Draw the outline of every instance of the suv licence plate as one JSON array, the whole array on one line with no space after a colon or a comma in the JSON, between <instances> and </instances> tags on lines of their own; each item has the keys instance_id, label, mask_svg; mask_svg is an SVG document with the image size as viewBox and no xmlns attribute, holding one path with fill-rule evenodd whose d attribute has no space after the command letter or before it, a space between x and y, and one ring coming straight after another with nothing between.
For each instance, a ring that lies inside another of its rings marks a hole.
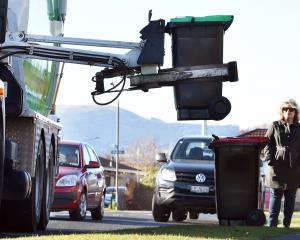
<instances>
[{"instance_id":1,"label":"suv licence plate","mask_svg":"<svg viewBox=\"0 0 300 240\"><path fill-rule=\"evenodd\" d=\"M209 191L209 187L205 186L191 186L190 190L191 192L200 193L208 193Z\"/></svg>"}]
</instances>

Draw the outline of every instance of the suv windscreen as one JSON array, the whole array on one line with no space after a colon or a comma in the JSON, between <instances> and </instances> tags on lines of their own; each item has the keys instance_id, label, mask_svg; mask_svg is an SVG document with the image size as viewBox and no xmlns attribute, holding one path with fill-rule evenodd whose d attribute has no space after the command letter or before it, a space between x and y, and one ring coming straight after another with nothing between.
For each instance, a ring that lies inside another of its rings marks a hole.
<instances>
[{"instance_id":1,"label":"suv windscreen","mask_svg":"<svg viewBox=\"0 0 300 240\"><path fill-rule=\"evenodd\" d=\"M59 155L59 166L78 167L79 167L79 147L80 146L59 144L59 149L58 147Z\"/></svg>"},{"instance_id":2,"label":"suv windscreen","mask_svg":"<svg viewBox=\"0 0 300 240\"><path fill-rule=\"evenodd\" d=\"M196 161L199 160L204 160L213 161L214 159L214 152L210 149L208 147L212 140L210 139L192 138L190 139L181 139L176 145L173 152L172 153L171 158L174 162L175 161L194 160Z\"/></svg>"}]
</instances>

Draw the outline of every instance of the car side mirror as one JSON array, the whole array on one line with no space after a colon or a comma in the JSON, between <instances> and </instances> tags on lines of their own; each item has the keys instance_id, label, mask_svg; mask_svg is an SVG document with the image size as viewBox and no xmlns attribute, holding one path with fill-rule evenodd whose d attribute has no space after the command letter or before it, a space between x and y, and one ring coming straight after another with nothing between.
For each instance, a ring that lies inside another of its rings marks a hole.
<instances>
[{"instance_id":1,"label":"car side mirror","mask_svg":"<svg viewBox=\"0 0 300 240\"><path fill-rule=\"evenodd\" d=\"M89 161L88 165L85 167L90 168L99 168L100 167L100 163L96 161Z\"/></svg>"},{"instance_id":2,"label":"car side mirror","mask_svg":"<svg viewBox=\"0 0 300 240\"><path fill-rule=\"evenodd\" d=\"M166 154L164 153L157 153L155 157L156 161L159 162L167 162Z\"/></svg>"}]
</instances>

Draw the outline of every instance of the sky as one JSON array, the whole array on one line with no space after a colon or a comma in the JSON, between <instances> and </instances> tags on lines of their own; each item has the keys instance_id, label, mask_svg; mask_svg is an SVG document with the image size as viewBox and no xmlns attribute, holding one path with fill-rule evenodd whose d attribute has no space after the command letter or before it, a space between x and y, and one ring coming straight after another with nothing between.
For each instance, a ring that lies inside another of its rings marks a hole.
<instances>
[{"instance_id":1,"label":"sky","mask_svg":"<svg viewBox=\"0 0 300 240\"><path fill-rule=\"evenodd\" d=\"M167 23L171 18L185 16L234 15L234 21L224 35L223 62L237 61L239 78L238 82L223 82L223 95L230 100L232 107L231 111L227 117L220 121L208 121L208 124L233 124L238 125L242 128L250 128L264 124L268 124L278 119L278 110L282 101L291 98L300 103L300 30L299 26L300 6L300 1L294 0L253 0L249 1L233 0L192 0L186 1L172 0L126 0L114 0L110 1L92 0L69 0L65 25L65 37L88 38L106 40L140 42L140 30L148 23L148 11L152 8L152 19L165 19ZM146 93L141 91L124 92L119 99L120 107L131 111L146 118L157 118L167 122L177 122L172 86L150 90ZM90 93L95 87L91 79L100 68L67 63L57 101L58 105L70 104L74 105L93 104ZM163 68L171 68L171 37L165 34L165 55ZM202 121L186 121L190 123L197 123ZM110 105L116 106L116 101Z\"/></svg>"}]
</instances>

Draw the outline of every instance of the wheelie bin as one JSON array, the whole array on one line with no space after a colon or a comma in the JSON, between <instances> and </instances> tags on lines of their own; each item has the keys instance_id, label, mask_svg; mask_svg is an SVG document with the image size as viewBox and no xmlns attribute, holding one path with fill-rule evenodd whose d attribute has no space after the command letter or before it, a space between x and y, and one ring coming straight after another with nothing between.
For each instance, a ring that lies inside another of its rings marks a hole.
<instances>
[{"instance_id":1,"label":"wheelie bin","mask_svg":"<svg viewBox=\"0 0 300 240\"><path fill-rule=\"evenodd\" d=\"M235 18L231 15L218 15L216 16L194 17L190 16L174 18L166 24L166 32L170 34L172 38L172 63L173 67L183 67L187 66L223 64L223 40L225 31L229 28ZM208 119L221 120L231 111L231 105L228 99L222 96L222 81L211 80L211 76L201 81L182 81L174 86L175 103L177 111L177 116L178 120L187 120Z\"/></svg>"},{"instance_id":2,"label":"wheelie bin","mask_svg":"<svg viewBox=\"0 0 300 240\"><path fill-rule=\"evenodd\" d=\"M260 170L259 172L260 162L260 157L261 151L268 139L264 137L235 137L221 138L215 137L215 138L209 147L215 152L215 174L216 196L216 201L217 213L220 225L240 225L259 226L264 225L266 218L262 209L261 209L259 188Z\"/></svg>"}]
</instances>

